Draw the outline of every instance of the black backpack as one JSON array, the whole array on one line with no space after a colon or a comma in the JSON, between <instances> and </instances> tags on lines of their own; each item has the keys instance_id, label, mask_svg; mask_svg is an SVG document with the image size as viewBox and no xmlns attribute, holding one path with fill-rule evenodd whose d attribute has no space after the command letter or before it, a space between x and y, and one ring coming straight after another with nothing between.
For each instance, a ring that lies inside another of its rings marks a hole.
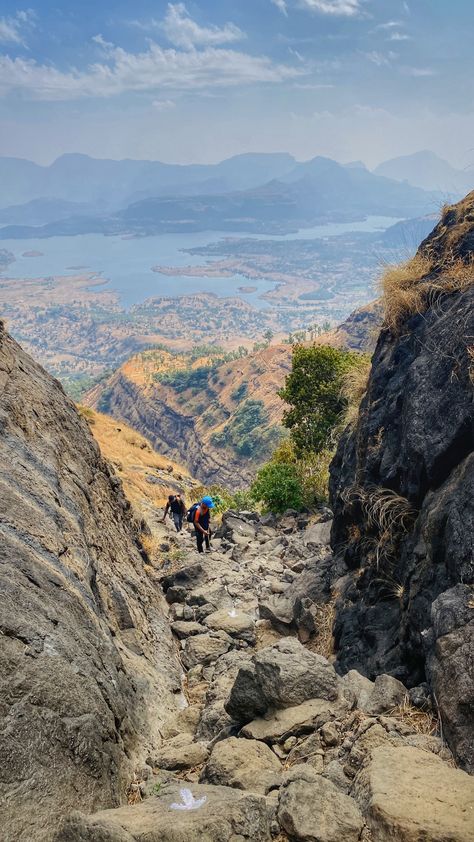
<instances>
[{"instance_id":1,"label":"black backpack","mask_svg":"<svg viewBox=\"0 0 474 842\"><path fill-rule=\"evenodd\" d=\"M186 518L188 523L194 523L194 519L196 511L200 504L198 503L194 503L188 511L187 513L187 517Z\"/></svg>"}]
</instances>

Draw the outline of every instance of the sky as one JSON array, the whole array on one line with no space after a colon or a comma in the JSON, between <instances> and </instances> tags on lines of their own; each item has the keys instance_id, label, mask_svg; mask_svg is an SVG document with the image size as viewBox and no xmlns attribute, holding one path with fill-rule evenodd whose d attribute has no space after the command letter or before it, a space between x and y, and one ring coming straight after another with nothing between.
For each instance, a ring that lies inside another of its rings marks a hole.
<instances>
[{"instance_id":1,"label":"sky","mask_svg":"<svg viewBox=\"0 0 474 842\"><path fill-rule=\"evenodd\" d=\"M24 157L46 165L64 152L80 152L102 158L142 158L181 163L212 163L242 152L288 151L301 161L323 154L342 162L362 159L370 168L391 157L429 148L458 167L472 167L474 160L474 0L263 0L190 0L170 3L159 0L60 0L26 0L25 4L3 0L0 9L0 154Z\"/></svg>"}]
</instances>

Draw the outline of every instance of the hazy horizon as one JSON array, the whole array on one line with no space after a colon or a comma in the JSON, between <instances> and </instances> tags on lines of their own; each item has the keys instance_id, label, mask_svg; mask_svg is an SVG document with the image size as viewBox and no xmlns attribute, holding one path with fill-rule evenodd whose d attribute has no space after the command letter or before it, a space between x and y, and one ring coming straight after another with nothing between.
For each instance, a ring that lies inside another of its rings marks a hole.
<instances>
[{"instance_id":1,"label":"hazy horizon","mask_svg":"<svg viewBox=\"0 0 474 842\"><path fill-rule=\"evenodd\" d=\"M125 1L97 3L86 0L59 9L51 0L38 0L31 6L5 0L0 18L0 155L24 158L45 165L67 152L77 152L97 158L155 160L172 163L214 163L245 152L288 152L301 162L321 154L343 163L361 159L370 169L387 159L429 149L460 169L472 166L474 129L472 56L471 51L472 8L468 0L458 0L455 13L440 0L255 0L238 3L234 0L191 0L187 3L140 0L131 8Z\"/></svg>"},{"instance_id":2,"label":"hazy horizon","mask_svg":"<svg viewBox=\"0 0 474 842\"><path fill-rule=\"evenodd\" d=\"M288 150L281 149L270 152L263 150L247 149L230 156L218 157L213 160L206 161L192 160L184 162L171 159L167 161L163 158L140 158L131 156L117 157L106 155L92 155L72 149L61 153L48 160L41 161L16 155L6 155L0 154L0 157L10 157L35 163L41 166L48 167L61 157L69 155L83 155L97 160L130 161L160 163L172 166L205 165L217 165L231 158L263 154L292 155ZM353 163L361 163L370 170L379 164L369 166L363 159L338 160L328 155L316 155L309 158L295 158L295 164L304 163L318 157L328 158L343 166ZM405 154L409 156L424 153L432 153L434 150L418 149ZM437 156L455 168L456 164L447 156ZM377 163L384 163L385 159ZM471 166L465 169L471 170ZM473 167L474 165L474 154L473 156ZM392 156L395 158L400 156Z\"/></svg>"}]
</instances>

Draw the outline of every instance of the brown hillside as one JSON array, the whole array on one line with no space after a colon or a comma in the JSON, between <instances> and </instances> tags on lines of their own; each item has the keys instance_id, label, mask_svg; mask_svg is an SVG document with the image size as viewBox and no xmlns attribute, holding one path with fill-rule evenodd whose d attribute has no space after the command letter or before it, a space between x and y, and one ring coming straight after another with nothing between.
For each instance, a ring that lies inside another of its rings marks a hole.
<instances>
[{"instance_id":1,"label":"brown hillside","mask_svg":"<svg viewBox=\"0 0 474 842\"><path fill-rule=\"evenodd\" d=\"M287 345L274 345L249 355L217 365L200 381L191 380L187 388L176 382L159 382L163 375L175 377L178 372L199 372L212 361L206 356L193 359L187 354L176 355L160 350L145 351L131 358L101 387L94 389L87 397L87 404L105 410L115 418L124 419L147 437L160 452L172 456L186 465L189 471L206 483L219 482L234 488L246 485L259 465L264 461L278 437L276 429L281 422L284 406L277 394L291 365L291 348ZM255 418L244 418L242 423L254 437L257 432L261 445L252 452L247 452L246 432L241 430L240 417L257 408L257 424L252 428ZM229 440L225 443L226 429Z\"/></svg>"},{"instance_id":2,"label":"brown hillside","mask_svg":"<svg viewBox=\"0 0 474 842\"><path fill-rule=\"evenodd\" d=\"M133 356L116 371L109 380L90 391L86 397L86 403L128 423L147 437L157 450L185 465L190 473L205 483L219 483L231 488L245 487L268 456L276 443L285 405L277 395L291 367L291 345L275 344L255 352L217 364L206 376L199 378L199 372L216 362L217 349L203 349L203 356L197 356L197 351L178 354L160 348L147 350ZM319 337L318 342L361 351L369 350L374 346L381 319L381 306L376 302L352 313L340 327Z\"/></svg>"},{"instance_id":3,"label":"brown hillside","mask_svg":"<svg viewBox=\"0 0 474 842\"><path fill-rule=\"evenodd\" d=\"M197 484L185 469L155 451L149 441L136 431L123 422L118 423L111 417L95 411L89 407L79 406L79 412L87 422L94 437L99 445L103 455L114 467L121 479L127 496L137 514L146 514L151 509L160 509L164 505L169 494L179 492L186 494Z\"/></svg>"}]
</instances>

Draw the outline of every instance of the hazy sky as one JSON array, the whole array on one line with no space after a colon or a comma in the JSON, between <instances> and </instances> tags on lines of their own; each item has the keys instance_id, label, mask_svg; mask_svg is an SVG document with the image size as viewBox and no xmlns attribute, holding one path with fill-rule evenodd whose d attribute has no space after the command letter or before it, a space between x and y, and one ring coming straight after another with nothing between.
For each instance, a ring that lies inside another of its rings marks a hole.
<instances>
[{"instance_id":1,"label":"hazy sky","mask_svg":"<svg viewBox=\"0 0 474 842\"><path fill-rule=\"evenodd\" d=\"M0 153L48 163L63 152L77 151L100 157L150 158L179 162L212 162L243 151L288 151L303 160L322 153L341 161L363 159L370 167L387 158L429 147L461 168L474 162L474 0L239 0L197 0L169 3L158 0L60 0L32 0L23 5L2 0L0 18Z\"/></svg>"}]
</instances>

